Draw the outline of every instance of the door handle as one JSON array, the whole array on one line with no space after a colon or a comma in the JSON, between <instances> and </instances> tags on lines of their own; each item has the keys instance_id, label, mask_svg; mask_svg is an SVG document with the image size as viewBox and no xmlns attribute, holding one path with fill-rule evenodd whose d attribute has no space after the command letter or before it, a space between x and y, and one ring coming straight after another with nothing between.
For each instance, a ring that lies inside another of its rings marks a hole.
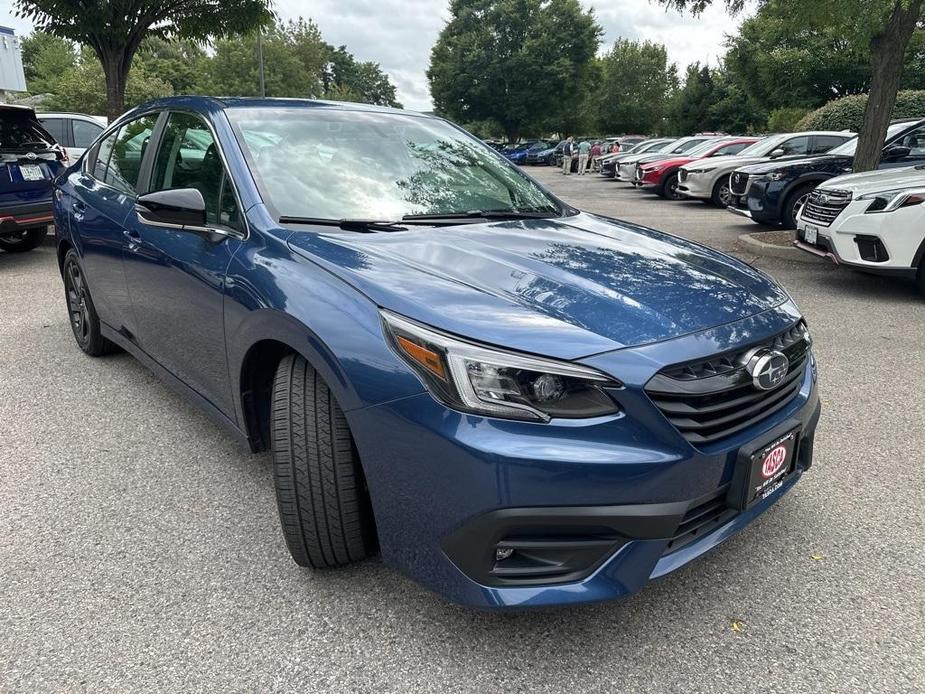
<instances>
[{"instance_id":1,"label":"door handle","mask_svg":"<svg viewBox=\"0 0 925 694\"><path fill-rule=\"evenodd\" d=\"M136 251L140 248L142 241L140 234L138 231L131 229L127 229L123 231L123 235L126 240L128 250L132 251Z\"/></svg>"}]
</instances>

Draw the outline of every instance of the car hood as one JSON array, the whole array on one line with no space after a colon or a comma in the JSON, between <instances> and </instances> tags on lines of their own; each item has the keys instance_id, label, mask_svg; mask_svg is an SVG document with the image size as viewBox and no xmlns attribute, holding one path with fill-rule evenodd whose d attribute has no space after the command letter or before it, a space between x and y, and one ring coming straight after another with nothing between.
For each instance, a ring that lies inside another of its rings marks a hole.
<instances>
[{"instance_id":1,"label":"car hood","mask_svg":"<svg viewBox=\"0 0 925 694\"><path fill-rule=\"evenodd\" d=\"M786 293L767 277L735 259L699 245L664 233L583 213L562 219L511 221L428 228L412 227L406 232L354 233L292 233L288 239L290 248L348 282L380 306L448 332L518 350L570 359L620 348L659 341L725 324L768 310L788 300Z\"/></svg>"},{"instance_id":2,"label":"car hood","mask_svg":"<svg viewBox=\"0 0 925 694\"><path fill-rule=\"evenodd\" d=\"M780 158L749 166L739 167L742 171L750 175L757 175L779 171L785 171L796 174L804 170L825 169L842 165L850 167L854 157L838 155L820 155L816 156L791 159Z\"/></svg>"},{"instance_id":3,"label":"car hood","mask_svg":"<svg viewBox=\"0 0 925 694\"><path fill-rule=\"evenodd\" d=\"M649 161L643 160L639 162L643 169L647 168L650 163L663 167L678 167L692 162L697 160L690 157L674 156L661 158Z\"/></svg>"},{"instance_id":4,"label":"car hood","mask_svg":"<svg viewBox=\"0 0 925 694\"><path fill-rule=\"evenodd\" d=\"M825 182L822 187L828 190L836 189L850 191L856 195L861 195L871 193L878 193L903 188L918 188L925 187L925 169L917 167L902 168L850 174L834 178Z\"/></svg>"}]
</instances>

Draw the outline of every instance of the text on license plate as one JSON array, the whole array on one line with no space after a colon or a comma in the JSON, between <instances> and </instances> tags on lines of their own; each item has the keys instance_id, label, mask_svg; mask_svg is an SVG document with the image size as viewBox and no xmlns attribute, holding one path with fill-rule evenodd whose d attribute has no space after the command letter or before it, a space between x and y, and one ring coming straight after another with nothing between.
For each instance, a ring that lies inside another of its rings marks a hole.
<instances>
[{"instance_id":1,"label":"text on license plate","mask_svg":"<svg viewBox=\"0 0 925 694\"><path fill-rule=\"evenodd\" d=\"M39 165L31 164L19 165L20 172L24 180L29 181L35 181L44 179L43 171Z\"/></svg>"}]
</instances>

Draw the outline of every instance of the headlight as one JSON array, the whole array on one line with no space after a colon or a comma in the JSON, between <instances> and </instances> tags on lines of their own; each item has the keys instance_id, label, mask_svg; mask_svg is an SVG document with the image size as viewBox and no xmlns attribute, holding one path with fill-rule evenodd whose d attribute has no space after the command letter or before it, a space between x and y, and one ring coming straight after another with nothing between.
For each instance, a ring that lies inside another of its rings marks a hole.
<instances>
[{"instance_id":1,"label":"headlight","mask_svg":"<svg viewBox=\"0 0 925 694\"><path fill-rule=\"evenodd\" d=\"M687 173L690 175L692 174L694 175L707 173L712 171L717 167L705 167L703 168L687 169Z\"/></svg>"},{"instance_id":2,"label":"headlight","mask_svg":"<svg viewBox=\"0 0 925 694\"><path fill-rule=\"evenodd\" d=\"M509 352L482 346L440 333L387 311L381 311L384 332L391 347L416 373L436 398L453 409L493 417L546 422L555 417L568 418L588 418L620 412L620 408L603 388L621 388L622 384L593 369L579 365Z\"/></svg>"},{"instance_id":3,"label":"headlight","mask_svg":"<svg viewBox=\"0 0 925 694\"><path fill-rule=\"evenodd\" d=\"M766 176L769 180L774 181L778 181L784 178L787 174L787 172L781 171L776 171L767 174Z\"/></svg>"},{"instance_id":4,"label":"headlight","mask_svg":"<svg viewBox=\"0 0 925 694\"><path fill-rule=\"evenodd\" d=\"M903 208L921 204L925 201L925 189L911 189L905 188L864 195L857 198L860 200L870 200L872 201L865 211L866 213L885 212L891 212Z\"/></svg>"}]
</instances>

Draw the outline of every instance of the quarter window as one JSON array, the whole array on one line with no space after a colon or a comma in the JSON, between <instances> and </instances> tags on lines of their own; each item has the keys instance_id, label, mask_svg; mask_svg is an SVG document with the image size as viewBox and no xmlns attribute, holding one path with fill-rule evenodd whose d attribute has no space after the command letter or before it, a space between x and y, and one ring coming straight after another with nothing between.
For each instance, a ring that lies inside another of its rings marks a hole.
<instances>
[{"instance_id":1,"label":"quarter window","mask_svg":"<svg viewBox=\"0 0 925 694\"><path fill-rule=\"evenodd\" d=\"M211 132L202 120L189 114L171 113L167 122L156 156L151 186L152 191L183 188L194 188L201 193L205 202L207 223L240 228L238 207L231 184L223 165L218 149Z\"/></svg>"}]
</instances>

